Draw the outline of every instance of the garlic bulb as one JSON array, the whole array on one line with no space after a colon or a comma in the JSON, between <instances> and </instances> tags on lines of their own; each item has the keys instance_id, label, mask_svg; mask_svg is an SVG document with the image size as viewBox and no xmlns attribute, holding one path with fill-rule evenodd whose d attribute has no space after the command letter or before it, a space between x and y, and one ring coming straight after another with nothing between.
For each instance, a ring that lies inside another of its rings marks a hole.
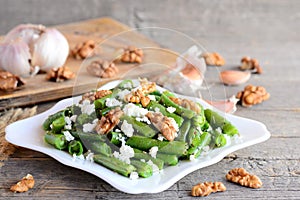
<instances>
[{"instance_id":1,"label":"garlic bulb","mask_svg":"<svg viewBox=\"0 0 300 200\"><path fill-rule=\"evenodd\" d=\"M12 29L5 37L1 45L0 58L0 68L13 73L23 76L33 75L33 74L37 73L39 68L45 71L49 71L53 68L57 68L63 66L68 56L69 52L69 45L66 39L58 30L54 29L49 29L42 25L26 24L21 24ZM5 51L9 56L3 56ZM18 49L13 51L14 48Z\"/></svg>"},{"instance_id":2,"label":"garlic bulb","mask_svg":"<svg viewBox=\"0 0 300 200\"><path fill-rule=\"evenodd\" d=\"M8 42L4 42L0 44L0 69L11 72L12 73L16 75L23 76L28 76L30 73L31 67L29 61L31 58L28 45L24 42L22 40L18 39L19 40L15 40Z\"/></svg>"},{"instance_id":3,"label":"garlic bulb","mask_svg":"<svg viewBox=\"0 0 300 200\"><path fill-rule=\"evenodd\" d=\"M34 44L33 49L32 58L31 62L32 66L38 66L42 69L46 71L63 66L68 56L69 52L69 47L68 42L64 36L58 31L55 29L46 29L46 31L38 38Z\"/></svg>"}]
</instances>

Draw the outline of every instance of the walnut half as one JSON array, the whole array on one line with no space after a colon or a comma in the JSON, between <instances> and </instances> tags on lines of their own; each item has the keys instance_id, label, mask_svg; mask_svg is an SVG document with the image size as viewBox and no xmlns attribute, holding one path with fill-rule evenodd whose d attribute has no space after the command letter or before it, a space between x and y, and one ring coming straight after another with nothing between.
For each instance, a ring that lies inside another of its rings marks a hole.
<instances>
[{"instance_id":1,"label":"walnut half","mask_svg":"<svg viewBox=\"0 0 300 200\"><path fill-rule=\"evenodd\" d=\"M194 196L207 196L211 194L211 193L220 192L226 191L226 188L222 182L203 182L205 183L200 183L196 185L192 188L191 195Z\"/></svg>"},{"instance_id":2,"label":"walnut half","mask_svg":"<svg viewBox=\"0 0 300 200\"><path fill-rule=\"evenodd\" d=\"M94 61L89 65L87 67L87 72L92 75L102 78L110 78L115 76L118 72L119 71L115 64L112 62L107 61L105 60L99 59Z\"/></svg>"},{"instance_id":3,"label":"walnut half","mask_svg":"<svg viewBox=\"0 0 300 200\"><path fill-rule=\"evenodd\" d=\"M23 80L19 77L9 72L5 71L0 71L0 90L6 90L4 91L10 90L14 90L21 86L25 84L25 81Z\"/></svg>"},{"instance_id":4,"label":"walnut half","mask_svg":"<svg viewBox=\"0 0 300 200\"><path fill-rule=\"evenodd\" d=\"M249 173L243 168L235 168L231 170L226 174L226 179L229 181L240 184L240 185L253 188L260 188L262 185L262 181L256 175L252 175Z\"/></svg>"},{"instance_id":5,"label":"walnut half","mask_svg":"<svg viewBox=\"0 0 300 200\"><path fill-rule=\"evenodd\" d=\"M25 192L34 187L35 181L32 175L31 174L27 174L26 176L22 178L19 182L12 186L11 187L10 189L11 191L16 193L17 192Z\"/></svg>"},{"instance_id":6,"label":"walnut half","mask_svg":"<svg viewBox=\"0 0 300 200\"><path fill-rule=\"evenodd\" d=\"M75 77L75 73L70 70L71 69L66 66L62 66L64 67L55 68L51 69L47 74L46 76L46 80L57 82L62 82L66 80L73 79Z\"/></svg>"},{"instance_id":7,"label":"walnut half","mask_svg":"<svg viewBox=\"0 0 300 200\"><path fill-rule=\"evenodd\" d=\"M120 119L120 118L123 114L123 112L120 107L117 107L117 108L110 110L106 115L101 117L101 118L98 122L95 128L96 132L99 134L106 134L109 132L119 123Z\"/></svg>"}]
</instances>

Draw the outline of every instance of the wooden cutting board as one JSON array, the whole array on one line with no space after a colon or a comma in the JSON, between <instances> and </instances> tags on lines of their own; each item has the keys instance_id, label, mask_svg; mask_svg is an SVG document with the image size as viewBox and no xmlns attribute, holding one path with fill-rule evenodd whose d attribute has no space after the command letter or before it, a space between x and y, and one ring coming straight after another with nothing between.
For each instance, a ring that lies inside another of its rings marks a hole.
<instances>
[{"instance_id":1,"label":"wooden cutting board","mask_svg":"<svg viewBox=\"0 0 300 200\"><path fill-rule=\"evenodd\" d=\"M167 69L167 66L172 65L176 58L174 54L167 53L156 43L134 30L110 18L100 18L91 20L61 25L55 27L65 35L69 43L71 49L78 43L91 39L97 42L100 48L99 57L106 59L112 59L116 56L118 49L126 47L129 45L134 45L138 47L143 48L145 56L142 65L132 64L116 63L120 73L115 77L110 79L103 79L89 75L86 70L86 66L93 58L82 60L77 60L69 56L66 64L76 75L75 79L59 83L49 81L45 80L45 74L39 74L33 77L25 79L26 85L22 88L16 91L10 92L6 92L0 91L0 110L8 108L34 104L47 101L54 100L81 94L91 90L105 83L114 79L122 79L128 77L145 77L161 73Z\"/></svg>"}]
</instances>

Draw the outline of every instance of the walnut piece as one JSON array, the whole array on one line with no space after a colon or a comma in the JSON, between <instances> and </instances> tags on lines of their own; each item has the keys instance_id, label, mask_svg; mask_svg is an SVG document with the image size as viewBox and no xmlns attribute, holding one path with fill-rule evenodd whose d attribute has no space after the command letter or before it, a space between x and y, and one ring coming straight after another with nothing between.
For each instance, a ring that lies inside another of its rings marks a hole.
<instances>
[{"instance_id":1,"label":"walnut piece","mask_svg":"<svg viewBox=\"0 0 300 200\"><path fill-rule=\"evenodd\" d=\"M22 178L19 182L14 185L12 185L10 189L11 191L16 193L17 192L25 192L34 187L35 181L32 175L31 174L27 174L26 176Z\"/></svg>"},{"instance_id":2,"label":"walnut piece","mask_svg":"<svg viewBox=\"0 0 300 200\"><path fill-rule=\"evenodd\" d=\"M110 110L106 115L101 117L101 118L98 122L95 128L96 132L99 134L106 134L109 132L119 123L120 119L120 118L123 114L123 112L120 107L117 107L117 108Z\"/></svg>"},{"instance_id":3,"label":"walnut piece","mask_svg":"<svg viewBox=\"0 0 300 200\"><path fill-rule=\"evenodd\" d=\"M51 69L47 74L46 76L46 80L57 82L62 82L66 80L73 79L75 77L75 73L70 70L67 66L62 66L64 67L55 68Z\"/></svg>"},{"instance_id":4,"label":"walnut piece","mask_svg":"<svg viewBox=\"0 0 300 200\"><path fill-rule=\"evenodd\" d=\"M92 103L96 100L108 95L112 93L112 91L108 90L98 90L100 91L92 92L88 92L82 95L82 98L79 103L81 103L85 100L87 100L91 103Z\"/></svg>"},{"instance_id":5,"label":"walnut piece","mask_svg":"<svg viewBox=\"0 0 300 200\"><path fill-rule=\"evenodd\" d=\"M223 57L219 54L216 52L211 52L213 53L205 52L207 53L203 53L202 56L205 60L206 64L210 66L221 66L225 65L225 61Z\"/></svg>"},{"instance_id":6,"label":"walnut piece","mask_svg":"<svg viewBox=\"0 0 300 200\"><path fill-rule=\"evenodd\" d=\"M9 72L5 71L0 71L0 90L4 90L5 91L10 90L14 90L22 86L23 85L25 85L25 81L23 80L19 77Z\"/></svg>"},{"instance_id":7,"label":"walnut piece","mask_svg":"<svg viewBox=\"0 0 300 200\"><path fill-rule=\"evenodd\" d=\"M89 65L87 67L87 72L92 75L102 78L110 78L115 76L118 72L119 71L115 64L112 62L107 61L105 60L99 59L94 61Z\"/></svg>"},{"instance_id":8,"label":"walnut piece","mask_svg":"<svg viewBox=\"0 0 300 200\"><path fill-rule=\"evenodd\" d=\"M142 49L137 48L133 46L127 46L129 47L125 48L123 53L121 57L121 61L123 62L132 63L141 63L143 58L143 53Z\"/></svg>"},{"instance_id":9,"label":"walnut piece","mask_svg":"<svg viewBox=\"0 0 300 200\"><path fill-rule=\"evenodd\" d=\"M240 185L253 188L259 188L262 186L262 182L259 177L255 176L257 175L252 175L247 172L244 168L235 168L231 170L226 174L226 179L229 181L240 184Z\"/></svg>"},{"instance_id":10,"label":"walnut piece","mask_svg":"<svg viewBox=\"0 0 300 200\"><path fill-rule=\"evenodd\" d=\"M236 98L239 99L240 99L241 105L245 107L250 107L253 105L261 103L266 100L270 98L270 94L268 93L264 87L260 86L247 85L244 89L244 90L237 93Z\"/></svg>"},{"instance_id":11,"label":"walnut piece","mask_svg":"<svg viewBox=\"0 0 300 200\"><path fill-rule=\"evenodd\" d=\"M153 125L158 129L167 140L172 141L175 139L177 131L173 120L172 122L172 118L167 117L162 114L163 113L157 112L148 112L146 115L146 117L148 117Z\"/></svg>"},{"instance_id":12,"label":"walnut piece","mask_svg":"<svg viewBox=\"0 0 300 200\"><path fill-rule=\"evenodd\" d=\"M150 102L150 98L145 95L155 91L156 89L156 84L153 82L148 82L147 79L141 79L140 82L140 87L135 90L134 90L129 94L125 95L124 100L128 102L135 103L141 103L143 107L146 107Z\"/></svg>"},{"instance_id":13,"label":"walnut piece","mask_svg":"<svg viewBox=\"0 0 300 200\"><path fill-rule=\"evenodd\" d=\"M77 44L71 51L71 55L76 59L84 59L92 56L96 54L96 45L95 41L91 40L87 40L87 41Z\"/></svg>"},{"instance_id":14,"label":"walnut piece","mask_svg":"<svg viewBox=\"0 0 300 200\"><path fill-rule=\"evenodd\" d=\"M255 73L259 74L263 73L263 71L257 59L254 59L247 56L246 56L241 59L241 64L240 69L243 70L250 70Z\"/></svg>"},{"instance_id":15,"label":"walnut piece","mask_svg":"<svg viewBox=\"0 0 300 200\"><path fill-rule=\"evenodd\" d=\"M194 196L207 196L211 194L211 193L220 192L226 191L226 188L222 182L203 182L205 183L200 183L196 185L192 188L191 195Z\"/></svg>"},{"instance_id":16,"label":"walnut piece","mask_svg":"<svg viewBox=\"0 0 300 200\"><path fill-rule=\"evenodd\" d=\"M196 103L192 101L187 99L183 99L175 97L169 97L171 101L172 100L175 103L183 107L194 111L198 114L202 113L201 112L201 107Z\"/></svg>"}]
</instances>

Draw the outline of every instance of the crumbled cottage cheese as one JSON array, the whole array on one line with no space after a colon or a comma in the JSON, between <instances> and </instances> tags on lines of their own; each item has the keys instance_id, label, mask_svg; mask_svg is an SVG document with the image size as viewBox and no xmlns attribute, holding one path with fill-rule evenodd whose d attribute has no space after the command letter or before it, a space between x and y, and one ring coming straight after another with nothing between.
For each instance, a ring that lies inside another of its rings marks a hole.
<instances>
[{"instance_id":1,"label":"crumbled cottage cheese","mask_svg":"<svg viewBox=\"0 0 300 200\"><path fill-rule=\"evenodd\" d=\"M170 113L174 113L176 110L176 108L172 107L167 107L167 109L166 110Z\"/></svg>"},{"instance_id":2,"label":"crumbled cottage cheese","mask_svg":"<svg viewBox=\"0 0 300 200\"><path fill-rule=\"evenodd\" d=\"M156 99L155 100L155 95L146 95L148 96L150 100L155 101Z\"/></svg>"},{"instance_id":3,"label":"crumbled cottage cheese","mask_svg":"<svg viewBox=\"0 0 300 200\"><path fill-rule=\"evenodd\" d=\"M159 170L158 166L154 164L150 159L147 163L148 164L152 167L153 173L153 174L159 172Z\"/></svg>"},{"instance_id":4,"label":"crumbled cottage cheese","mask_svg":"<svg viewBox=\"0 0 300 200\"><path fill-rule=\"evenodd\" d=\"M132 103L129 103L125 105L123 109L124 113L125 114L129 116L143 118L148 112L148 110L143 108L141 108Z\"/></svg>"},{"instance_id":5,"label":"crumbled cottage cheese","mask_svg":"<svg viewBox=\"0 0 300 200\"><path fill-rule=\"evenodd\" d=\"M66 124L65 124L64 128L67 130L71 130L72 128L72 122L70 118L69 117L65 117L64 119Z\"/></svg>"},{"instance_id":6,"label":"crumbled cottage cheese","mask_svg":"<svg viewBox=\"0 0 300 200\"><path fill-rule=\"evenodd\" d=\"M135 180L139 178L138 173L136 172L131 172L129 177L131 180Z\"/></svg>"},{"instance_id":7,"label":"crumbled cottage cheese","mask_svg":"<svg viewBox=\"0 0 300 200\"><path fill-rule=\"evenodd\" d=\"M89 150L88 150L85 160L92 162L94 162L93 156L94 158L94 153Z\"/></svg>"},{"instance_id":8,"label":"crumbled cottage cheese","mask_svg":"<svg viewBox=\"0 0 300 200\"><path fill-rule=\"evenodd\" d=\"M70 118L71 121L76 122L77 116L78 115L72 115Z\"/></svg>"},{"instance_id":9,"label":"crumbled cottage cheese","mask_svg":"<svg viewBox=\"0 0 300 200\"><path fill-rule=\"evenodd\" d=\"M149 153L151 156L151 157L156 158L157 153L158 151L158 147L156 146L152 146L154 147L150 148Z\"/></svg>"},{"instance_id":10,"label":"crumbled cottage cheese","mask_svg":"<svg viewBox=\"0 0 300 200\"><path fill-rule=\"evenodd\" d=\"M98 121L98 119L96 119L91 123L89 123L83 124L83 132L88 133L88 132L92 132L96 126Z\"/></svg>"},{"instance_id":11,"label":"crumbled cottage cheese","mask_svg":"<svg viewBox=\"0 0 300 200\"><path fill-rule=\"evenodd\" d=\"M142 122L146 122L147 124L151 124L151 122L145 115L144 117L140 118L142 117L136 117L136 120Z\"/></svg>"},{"instance_id":12,"label":"crumbled cottage cheese","mask_svg":"<svg viewBox=\"0 0 300 200\"><path fill-rule=\"evenodd\" d=\"M161 134L158 134L157 140L162 141L166 138Z\"/></svg>"},{"instance_id":13,"label":"crumbled cottage cheese","mask_svg":"<svg viewBox=\"0 0 300 200\"><path fill-rule=\"evenodd\" d=\"M118 93L117 97L118 95L119 99L124 100L125 96L131 93L132 92L126 89L122 90Z\"/></svg>"},{"instance_id":14,"label":"crumbled cottage cheese","mask_svg":"<svg viewBox=\"0 0 300 200\"><path fill-rule=\"evenodd\" d=\"M189 160L192 161L196 160L195 159L195 154L194 156L193 154L189 156Z\"/></svg>"},{"instance_id":15,"label":"crumbled cottage cheese","mask_svg":"<svg viewBox=\"0 0 300 200\"><path fill-rule=\"evenodd\" d=\"M134 132L134 130L131 124L130 124L125 120L124 120L121 126L121 129L126 136L128 137L132 137L132 136Z\"/></svg>"},{"instance_id":16,"label":"crumbled cottage cheese","mask_svg":"<svg viewBox=\"0 0 300 200\"><path fill-rule=\"evenodd\" d=\"M69 131L62 131L62 132L64 135L67 141L71 141L75 139L71 134Z\"/></svg>"},{"instance_id":17,"label":"crumbled cottage cheese","mask_svg":"<svg viewBox=\"0 0 300 200\"><path fill-rule=\"evenodd\" d=\"M94 103L91 104L89 100L85 100L81 103L83 104L79 104L77 105L81 108L81 112L89 115L93 113L95 109Z\"/></svg>"},{"instance_id":18,"label":"crumbled cottage cheese","mask_svg":"<svg viewBox=\"0 0 300 200\"><path fill-rule=\"evenodd\" d=\"M109 107L121 106L122 104L123 103L114 98L107 98L105 104L106 102L106 106Z\"/></svg>"},{"instance_id":19,"label":"crumbled cottage cheese","mask_svg":"<svg viewBox=\"0 0 300 200\"><path fill-rule=\"evenodd\" d=\"M73 161L77 160L77 159L81 160L85 160L84 155L82 154L78 156L74 153L73 156Z\"/></svg>"},{"instance_id":20,"label":"crumbled cottage cheese","mask_svg":"<svg viewBox=\"0 0 300 200\"><path fill-rule=\"evenodd\" d=\"M120 152L116 152L116 150L113 154L113 156L124 162L127 162L125 163L130 164L130 158L134 157L134 152L133 148L125 144L125 140L124 143L122 140L122 145L120 149Z\"/></svg>"}]
</instances>

